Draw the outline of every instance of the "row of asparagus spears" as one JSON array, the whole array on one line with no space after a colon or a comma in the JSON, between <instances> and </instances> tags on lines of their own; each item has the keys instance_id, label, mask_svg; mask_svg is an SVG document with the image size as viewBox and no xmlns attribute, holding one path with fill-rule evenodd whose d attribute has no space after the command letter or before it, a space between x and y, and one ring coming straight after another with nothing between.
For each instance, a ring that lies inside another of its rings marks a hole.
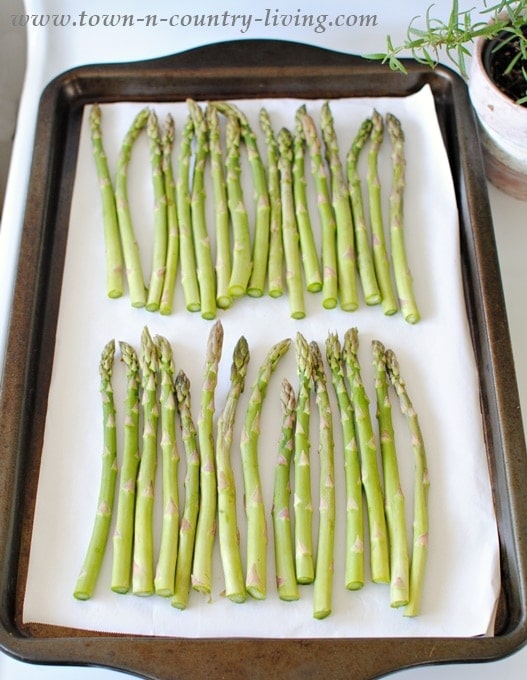
<instances>
[{"instance_id":1,"label":"row of asparagus spears","mask_svg":"<svg viewBox=\"0 0 527 680\"><path fill-rule=\"evenodd\" d=\"M297 109L293 129L282 127L276 135L267 109L260 109L259 124L265 140L266 153L261 155L257 136L247 116L231 102L210 102L204 107L189 98L188 115L180 136L176 173L173 162L176 129L170 112L161 127L154 109L144 108L136 115L122 142L114 182L104 149L100 105L92 105L90 119L92 147L101 190L107 263L107 292L112 299L123 295L126 277L132 306L172 314L176 281L179 271L186 308L212 320L242 295L278 297L287 292L291 317L299 319L306 315L305 292L322 292L322 307L355 311L360 305L360 287L367 306L381 304L386 316L401 311L406 321L415 323L420 320L404 240L405 141L401 123L394 115L381 116L376 110L360 125L343 164L329 101L321 107L320 130L304 104ZM128 193L128 170L134 144L145 128L149 139L154 203L152 232L153 246L150 281L145 280ZM389 200L389 239L385 234L378 160L386 126L390 138L393 171ZM253 197L244 196L242 176L242 147L246 150L252 177ZM319 219L311 214L306 173L309 156ZM363 194L359 157L367 146L367 211ZM207 225L207 173L210 173L211 196L214 206L214 226Z\"/></svg>"},{"instance_id":2,"label":"row of asparagus spears","mask_svg":"<svg viewBox=\"0 0 527 680\"><path fill-rule=\"evenodd\" d=\"M313 617L326 618L332 611L336 509L335 473L345 475L345 588L356 591L365 584L365 547L368 543L371 581L390 584L390 604L410 616L419 614L428 548L428 471L422 434L394 353L375 340L372 345L378 425L378 440L370 417L369 398L361 378L356 327L346 332L342 344L336 333L329 333L325 346L326 361L317 342L308 342L301 333L273 345L259 367L246 404L240 441L234 448L239 451L243 473L245 525L243 530L237 520L235 479L231 457L235 419L251 356L244 336L234 346L228 393L216 420L215 394L223 344L223 326L217 320L209 334L197 424L193 421L190 382L183 370L176 372L171 346L164 336L151 337L147 327L143 331L140 356L128 343L120 342L121 357L127 368L127 385L124 448L118 472L116 413L112 385L116 342L110 340L102 354L100 368L104 431L103 467L98 505L92 536L73 594L77 599L88 600L94 592L113 519L114 523L111 589L115 592L167 596L175 608L186 609L191 588L211 595L213 545L218 537L227 599L241 603L249 596L258 600L267 598L267 517L259 467L260 416L273 372L293 343L295 347L298 384L296 390L285 376L280 387L281 433L277 446L271 514L274 541L275 579L279 599L287 601L299 600L299 584L313 584ZM409 550L406 526L404 497L399 477L389 390L391 384L408 421L415 473L413 539ZM154 560L154 504L158 446L161 452L163 513L159 553ZM313 400L317 407L319 492L312 493L310 423ZM328 384L333 384L342 431L341 472L336 468L333 416ZM180 512L177 419L186 456L185 499ZM318 495L318 539L313 538L313 515ZM246 558L241 559L240 529L246 534ZM113 509L118 474L119 478L115 519ZM377 441L382 455L378 464Z\"/></svg>"}]
</instances>

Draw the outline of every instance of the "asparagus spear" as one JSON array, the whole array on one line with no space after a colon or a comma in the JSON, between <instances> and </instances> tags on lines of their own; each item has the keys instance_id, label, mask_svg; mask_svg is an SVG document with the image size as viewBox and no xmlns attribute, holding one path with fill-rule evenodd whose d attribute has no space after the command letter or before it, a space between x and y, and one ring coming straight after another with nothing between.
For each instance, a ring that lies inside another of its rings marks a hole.
<instances>
[{"instance_id":1,"label":"asparagus spear","mask_svg":"<svg viewBox=\"0 0 527 680\"><path fill-rule=\"evenodd\" d=\"M160 313L167 316L172 312L179 254L179 230L172 156L175 139L175 124L172 116L167 114L162 141L162 148L163 154L162 165L165 184L165 189L167 205L167 224L168 236L165 277L163 287L160 304Z\"/></svg>"},{"instance_id":2,"label":"asparagus spear","mask_svg":"<svg viewBox=\"0 0 527 680\"><path fill-rule=\"evenodd\" d=\"M340 306L345 311L355 311L358 307L358 297L356 275L356 265L353 222L348 187L343 172L337 136L335 131L333 118L329 104L325 102L322 107L321 116L321 128L330 170L332 204L335 216L337 249L338 283Z\"/></svg>"},{"instance_id":3,"label":"asparagus spear","mask_svg":"<svg viewBox=\"0 0 527 680\"><path fill-rule=\"evenodd\" d=\"M370 245L369 235L364 212L361 177L358 167L359 157L370 135L373 123L370 117L362 122L352 143L347 156L347 172L354 227L358 270L364 296L367 305L374 305L380 303L381 296L375 272Z\"/></svg>"},{"instance_id":4,"label":"asparagus spear","mask_svg":"<svg viewBox=\"0 0 527 680\"><path fill-rule=\"evenodd\" d=\"M313 362L313 369L316 399L319 413L319 447L320 483L319 523L317 551L313 598L313 616L318 619L325 618L330 615L332 607L332 593L334 562L335 523L336 513L334 453L334 446L332 412L327 389L326 377L321 354L317 343L311 341L310 346Z\"/></svg>"},{"instance_id":5,"label":"asparagus spear","mask_svg":"<svg viewBox=\"0 0 527 680\"><path fill-rule=\"evenodd\" d=\"M278 166L279 150L268 112L263 108L260 112L260 124L265 136L267 151L267 161L270 207L270 225L268 271L268 284L270 297L280 297L283 291L282 284L283 251L282 236L282 213L279 170Z\"/></svg>"},{"instance_id":6,"label":"asparagus spear","mask_svg":"<svg viewBox=\"0 0 527 680\"><path fill-rule=\"evenodd\" d=\"M155 339L159 361L160 403L160 416L161 438L160 442L162 462L163 511L161 533L161 541L154 582L156 593L164 597L172 596L174 590L175 572L178 548L179 513L178 469L180 457L176 438L175 423L175 414L176 408L174 388L174 380L175 368L172 349L168 340L164 337L157 335Z\"/></svg>"},{"instance_id":7,"label":"asparagus spear","mask_svg":"<svg viewBox=\"0 0 527 680\"><path fill-rule=\"evenodd\" d=\"M406 417L410 432L415 463L413 539L413 548L410 569L410 595L408 603L404 610L404 615L410 617L417 616L420 612L428 551L428 534L429 530L428 507L428 498L430 482L425 446L417 415L407 391L405 383L400 374L399 364L393 351L387 350L385 354L388 375L399 399L402 412Z\"/></svg>"},{"instance_id":8,"label":"asparagus spear","mask_svg":"<svg viewBox=\"0 0 527 680\"><path fill-rule=\"evenodd\" d=\"M221 145L218 111L214 105L208 105L206 112L209 134L209 145L211 164L211 173L214 197L216 246L216 302L218 307L224 309L230 307L232 301L228 289L231 271L230 228L229 214L227 204L227 195L223 162L223 151Z\"/></svg>"},{"instance_id":9,"label":"asparagus spear","mask_svg":"<svg viewBox=\"0 0 527 680\"><path fill-rule=\"evenodd\" d=\"M180 234L181 280L187 311L195 312L200 310L200 294L197 275L196 259L192 235L191 204L189 183L191 152L191 147L194 135L194 122L189 114L182 132L178 161L179 172L176 183L176 191L177 211Z\"/></svg>"},{"instance_id":10,"label":"asparagus spear","mask_svg":"<svg viewBox=\"0 0 527 680\"><path fill-rule=\"evenodd\" d=\"M360 589L364 584L364 539L363 516L362 484L358 446L353 419L353 410L351 401L345 381L342 359L342 349L337 333L330 333L326 341L326 355L332 376L332 380L339 408L343 442L345 480L346 500L346 536L345 587L350 590Z\"/></svg>"},{"instance_id":11,"label":"asparagus spear","mask_svg":"<svg viewBox=\"0 0 527 680\"><path fill-rule=\"evenodd\" d=\"M384 133L383 117L374 109L372 116L372 127L370 137L370 146L368 156L368 166L367 181L369 200L372 235L374 264L381 295L381 304L386 315L391 315L397 312L397 302L391 280L391 265L385 242L380 183L378 172L378 156Z\"/></svg>"},{"instance_id":12,"label":"asparagus spear","mask_svg":"<svg viewBox=\"0 0 527 680\"><path fill-rule=\"evenodd\" d=\"M317 201L321 224L322 234L323 306L328 309L333 308L337 305L338 299L337 261L336 250L336 225L329 192L327 172L324 162L321 145L314 122L304 106L299 110L299 114L310 155L312 175L313 175L317 192Z\"/></svg>"},{"instance_id":13,"label":"asparagus spear","mask_svg":"<svg viewBox=\"0 0 527 680\"><path fill-rule=\"evenodd\" d=\"M94 104L90 111L90 126L92 149L101 194L106 263L106 277L107 293L110 298L117 298L123 296L123 265L115 196L106 155L103 144L103 138L101 124L101 110L99 104Z\"/></svg>"},{"instance_id":14,"label":"asparagus spear","mask_svg":"<svg viewBox=\"0 0 527 680\"><path fill-rule=\"evenodd\" d=\"M193 120L196 139L196 145L194 157L193 178L191 194L191 218L200 295L200 306L202 318L210 320L216 318L216 295L214 270L206 221L205 208L205 183L204 179L205 165L208 153L208 133L206 119L200 106L193 99L188 99L187 103Z\"/></svg>"},{"instance_id":15,"label":"asparagus spear","mask_svg":"<svg viewBox=\"0 0 527 680\"><path fill-rule=\"evenodd\" d=\"M106 344L102 352L99 369L100 375L100 388L102 400L103 434L104 445L102 455L102 466L98 501L96 513L90 540L80 573L74 589L74 598L81 600L90 599L95 588L105 551L110 527L114 500L117 471L117 450L114 395L112 385L112 378L115 348L115 342L112 340Z\"/></svg>"},{"instance_id":16,"label":"asparagus spear","mask_svg":"<svg viewBox=\"0 0 527 680\"><path fill-rule=\"evenodd\" d=\"M273 345L260 366L257 377L252 387L242 432L240 449L242 461L245 495L245 509L247 520L247 533L246 588L248 593L256 599L264 599L266 595L267 566L266 561L267 531L258 460L258 442L260 430L260 415L270 379L279 361L289 348L291 340L285 339Z\"/></svg>"},{"instance_id":17,"label":"asparagus spear","mask_svg":"<svg viewBox=\"0 0 527 680\"><path fill-rule=\"evenodd\" d=\"M370 564L373 582L390 583L390 571L386 523L383 504L383 498L380 475L377 463L377 447L369 410L369 399L361 378L361 370L358 355L358 332L356 328L351 328L344 334L343 355L347 375L351 391L351 396L355 420L355 426L361 459L361 467L363 484L366 498L370 541Z\"/></svg>"},{"instance_id":18,"label":"asparagus spear","mask_svg":"<svg viewBox=\"0 0 527 680\"><path fill-rule=\"evenodd\" d=\"M244 387L246 374L250 356L246 339L242 336L238 341L234 349L229 389L224 407L217 424L216 453L216 459L218 490L218 525L220 552L225 579L225 596L233 601L240 603L245 601L247 596L244 577L239 542L239 535L236 512L236 490L230 457L237 404Z\"/></svg>"},{"instance_id":19,"label":"asparagus spear","mask_svg":"<svg viewBox=\"0 0 527 680\"><path fill-rule=\"evenodd\" d=\"M289 298L290 316L295 319L301 319L305 317L305 310L298 231L294 210L294 202L292 188L292 174L291 170L292 156L292 135L286 128L282 128L278 135L280 180L282 213L282 230L286 269L286 279Z\"/></svg>"},{"instance_id":20,"label":"asparagus spear","mask_svg":"<svg viewBox=\"0 0 527 680\"><path fill-rule=\"evenodd\" d=\"M297 400L296 417L294 436L294 477L295 555L296 573L297 581L302 584L312 583L314 577L314 570L312 528L313 511L311 485L310 442L310 400L313 375L313 367L311 351L308 343L301 333L297 332L295 345L297 370L299 385Z\"/></svg>"},{"instance_id":21,"label":"asparagus spear","mask_svg":"<svg viewBox=\"0 0 527 680\"><path fill-rule=\"evenodd\" d=\"M296 577L290 516L290 474L291 464L294 447L294 432L296 416L296 401L294 389L285 377L282 382L281 398L282 414L282 425L274 481L272 513L276 578L278 594L281 600L290 601L297 600L299 596Z\"/></svg>"},{"instance_id":22,"label":"asparagus spear","mask_svg":"<svg viewBox=\"0 0 527 680\"><path fill-rule=\"evenodd\" d=\"M299 235L307 291L316 292L322 290L322 280L318 255L315 243L309 211L306 188L305 165L305 146L306 142L302 122L302 108L295 114L295 130L293 138L293 165L292 170L293 178L294 203Z\"/></svg>"},{"instance_id":23,"label":"asparagus spear","mask_svg":"<svg viewBox=\"0 0 527 680\"><path fill-rule=\"evenodd\" d=\"M168 240L167 211L167 201L163 168L163 152L157 116L154 110L150 110L147 125L147 133L150 141L152 177L154 201L154 227L152 268L146 306L147 310L152 311L159 310L165 275Z\"/></svg>"},{"instance_id":24,"label":"asparagus spear","mask_svg":"<svg viewBox=\"0 0 527 680\"><path fill-rule=\"evenodd\" d=\"M111 589L115 592L123 594L129 592L132 569L132 559L135 503L136 499L136 481L140 455L139 450L139 385L140 381L139 368L139 362L135 348L121 340L120 347L122 360L126 366L127 380L127 390L125 404L125 411L123 453L120 476L115 529L113 537L113 555Z\"/></svg>"},{"instance_id":25,"label":"asparagus spear","mask_svg":"<svg viewBox=\"0 0 527 680\"><path fill-rule=\"evenodd\" d=\"M178 550L176 565L174 592L171 602L172 606L181 609L185 609L188 603L191 578L192 562L196 529L199 507L199 491L200 459L197 433L192 416L191 407L190 382L187 375L180 370L175 380L176 403L179 415L183 446L185 450L186 464L186 472L184 484L185 490L185 498L182 518L179 531Z\"/></svg>"},{"instance_id":26,"label":"asparagus spear","mask_svg":"<svg viewBox=\"0 0 527 680\"><path fill-rule=\"evenodd\" d=\"M157 437L158 415L157 392L157 374L158 364L157 349L146 326L142 331L140 362L143 395L141 404L143 420L142 449L137 480L137 492L135 513L132 588L134 595L147 596L154 593L153 518L154 496L157 464Z\"/></svg>"},{"instance_id":27,"label":"asparagus spear","mask_svg":"<svg viewBox=\"0 0 527 680\"><path fill-rule=\"evenodd\" d=\"M407 604L409 596L409 562L406 527L404 495L400 483L394 433L393 427L386 369L385 349L381 342L374 340L372 344L377 410L377 415L382 462L384 474L385 510L389 541L391 578L390 585L390 602L392 607L399 607Z\"/></svg>"},{"instance_id":28,"label":"asparagus spear","mask_svg":"<svg viewBox=\"0 0 527 680\"><path fill-rule=\"evenodd\" d=\"M135 117L122 142L118 160L115 184L115 196L119 227L124 260L132 307L145 307L147 297L140 258L139 247L135 235L128 197L128 169L133 145L146 124L149 116L149 110L145 107Z\"/></svg>"},{"instance_id":29,"label":"asparagus spear","mask_svg":"<svg viewBox=\"0 0 527 680\"><path fill-rule=\"evenodd\" d=\"M247 211L244 199L241 181L240 151L241 133L239 119L231 113L227 116L226 131L226 175L228 206L232 224L234 241L233 250L231 276L229 284L229 294L233 297L239 297L245 294L248 284L252 269L250 229Z\"/></svg>"},{"instance_id":30,"label":"asparagus spear","mask_svg":"<svg viewBox=\"0 0 527 680\"><path fill-rule=\"evenodd\" d=\"M191 580L194 589L209 595L211 591L212 569L212 552L216 530L217 486L214 449L213 420L215 409L214 399L217 381L218 367L222 352L224 332L221 322L216 321L210 332L207 344L204 374L198 422L198 438L201 458L200 471L200 502Z\"/></svg>"},{"instance_id":31,"label":"asparagus spear","mask_svg":"<svg viewBox=\"0 0 527 680\"><path fill-rule=\"evenodd\" d=\"M256 136L246 115L232 103L221 102L217 104L225 113L237 116L240 126L240 131L247 149L249 163L252 171L254 191L254 202L256 209L254 228L254 237L252 261L253 262L252 271L247 290L249 295L255 297L261 297L264 293L268 259L270 231L270 206L266 172L260 153Z\"/></svg>"},{"instance_id":32,"label":"asparagus spear","mask_svg":"<svg viewBox=\"0 0 527 680\"><path fill-rule=\"evenodd\" d=\"M390 239L395 281L402 313L406 321L410 323L417 323L420 319L420 314L415 297L412 276L408 264L404 239L404 214L403 203L405 183L405 167L404 134L400 121L392 114L387 114L386 118L388 130L392 145L393 180L390 196Z\"/></svg>"}]
</instances>

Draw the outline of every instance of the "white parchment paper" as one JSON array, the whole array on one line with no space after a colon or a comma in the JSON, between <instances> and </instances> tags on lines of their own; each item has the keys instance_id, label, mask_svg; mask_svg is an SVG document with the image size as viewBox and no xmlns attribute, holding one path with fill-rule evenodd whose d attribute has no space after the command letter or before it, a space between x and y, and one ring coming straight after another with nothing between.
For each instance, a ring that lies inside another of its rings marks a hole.
<instances>
[{"instance_id":1,"label":"white parchment paper","mask_svg":"<svg viewBox=\"0 0 527 680\"><path fill-rule=\"evenodd\" d=\"M344 99L331 102L343 158L359 125L374 107L383 114L390 111L402 120L407 142L406 238L409 258L423 319L413 327L400 316L384 317L380 307L361 307L354 313L322 309L320 294L306 296L308 315L303 321L290 320L287 298L240 299L231 309L218 313L226 331L216 399L217 410L221 410L228 385L232 350L239 335L246 335L252 355L245 393L241 399L232 455L237 482L242 555L245 547L242 482L238 444L244 410L259 364L273 343L299 331L322 346L330 330L342 334L351 326L358 327L363 375L375 415L370 346L374 337L395 350L426 440L431 482L429 559L421 616L410 620L389 606L388 586L367 583L361 591L349 592L343 587L344 493L341 442L337 408L332 394L334 407L337 512L333 612L323 622L312 619L312 586L302 586L298 603L279 601L274 583L273 546L270 517L272 485L280 423L279 388L283 375L296 384L294 349L282 360L271 382L263 412L260 445L261 474L269 520L268 599L236 605L222 597L223 577L217 544L214 559L213 592L210 600L192 591L187 611L178 611L164 598L114 594L109 589L112 553L110 539L94 598L84 603L71 596L91 532L98 491L102 434L98 366L101 350L108 339L125 340L138 348L143 326L171 340L177 365L191 377L196 418L205 347L211 323L185 310L179 283L171 317L132 308L127 295L117 301L106 299L100 199L89 139L88 110L84 115L72 205L64 277L24 607L24 620L111 632L169 636L350 637L361 636L472 636L490 633L499 589L498 543L481 422L477 374L468 329L461 282L457 214L453 185L430 90L426 88L407 98ZM152 200L147 139L143 135L133 149L129 191L146 278L150 275ZM115 167L120 142L141 104L103 105L104 140L111 169ZM409 536L411 532L413 489L413 459L406 426L394 397L394 414L403 488L406 496ZM283 124L292 128L298 99L238 101L258 132L258 111L266 105L277 131ZM380 168L386 221L391 168L388 138L381 151ZM180 132L187 112L185 103L154 105L161 121L170 110ZM114 388L121 424L125 388L124 367L116 362ZM313 417L313 493L317 498L316 421ZM321 101L308 101L308 109L318 123ZM159 542L160 502L156 507L156 548ZM318 230L316 206L313 202L313 222Z\"/></svg>"}]
</instances>

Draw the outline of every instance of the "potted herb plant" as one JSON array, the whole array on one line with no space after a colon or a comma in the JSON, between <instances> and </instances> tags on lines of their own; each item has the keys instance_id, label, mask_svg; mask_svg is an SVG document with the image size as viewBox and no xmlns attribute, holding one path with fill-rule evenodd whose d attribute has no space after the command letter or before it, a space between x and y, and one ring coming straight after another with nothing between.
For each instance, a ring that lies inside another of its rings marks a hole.
<instances>
[{"instance_id":1,"label":"potted herb plant","mask_svg":"<svg viewBox=\"0 0 527 680\"><path fill-rule=\"evenodd\" d=\"M424 26L417 26L418 18L412 20L408 28L406 40L396 47L388 36L386 52L369 56L388 63L391 68L405 72L404 62L400 58L403 53L409 53L417 60L434 68L445 55L467 80L471 99L479 121L487 175L490 181L505 192L522 200L527 200L527 0L503 0L489 7L485 1L481 8L460 11L458 0L453 0L449 15L446 20L432 17L432 6L424 17Z\"/></svg>"}]
</instances>

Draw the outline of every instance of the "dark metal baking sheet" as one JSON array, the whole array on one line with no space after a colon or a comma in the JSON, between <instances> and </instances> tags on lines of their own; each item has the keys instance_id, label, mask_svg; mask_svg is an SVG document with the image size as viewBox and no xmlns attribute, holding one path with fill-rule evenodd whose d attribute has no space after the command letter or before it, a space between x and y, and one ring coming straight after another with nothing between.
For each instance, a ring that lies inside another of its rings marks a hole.
<instances>
[{"instance_id":1,"label":"dark metal baking sheet","mask_svg":"<svg viewBox=\"0 0 527 680\"><path fill-rule=\"evenodd\" d=\"M433 71L409 61L406 77L378 64L355 57L297 43L247 40L211 45L149 62L82 67L63 74L48 85L41 98L0 403L0 644L6 652L29 662L108 666L148 678L246 677L250 658L250 677L291 677L373 678L414 665L498 659L515 651L527 640L526 610L527 508L527 458L509 333L477 129L463 80L442 66ZM110 635L42 625L23 625L21 615L58 312L74 175L83 107L93 102L140 101L182 101L186 99L282 97L319 98L410 95L427 83L431 87L452 170L459 209L463 275L467 311L478 364L487 453L500 540L502 586L494 636L477 638L347 639L183 639Z\"/></svg>"}]
</instances>

